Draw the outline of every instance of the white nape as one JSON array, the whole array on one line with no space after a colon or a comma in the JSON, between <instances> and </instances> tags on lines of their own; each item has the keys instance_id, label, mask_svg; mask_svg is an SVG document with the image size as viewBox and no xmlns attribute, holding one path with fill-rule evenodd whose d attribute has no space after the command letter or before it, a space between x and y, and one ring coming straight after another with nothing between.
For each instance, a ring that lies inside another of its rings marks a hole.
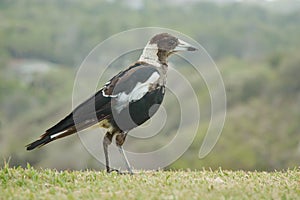
<instances>
[{"instance_id":1,"label":"white nape","mask_svg":"<svg viewBox=\"0 0 300 200\"><path fill-rule=\"evenodd\" d=\"M157 55L158 51L158 49L157 44L151 44L148 42L146 46L143 50L141 57L140 55L139 61L142 61L157 67L160 67L161 65L161 63L160 63Z\"/></svg>"}]
</instances>

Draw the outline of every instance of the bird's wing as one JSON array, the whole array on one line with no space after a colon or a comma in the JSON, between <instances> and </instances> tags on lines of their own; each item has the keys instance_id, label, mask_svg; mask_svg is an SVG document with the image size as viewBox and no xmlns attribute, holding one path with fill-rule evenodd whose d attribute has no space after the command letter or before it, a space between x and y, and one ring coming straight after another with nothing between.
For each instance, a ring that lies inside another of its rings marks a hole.
<instances>
[{"instance_id":1,"label":"bird's wing","mask_svg":"<svg viewBox=\"0 0 300 200\"><path fill-rule=\"evenodd\" d=\"M115 76L108 82L95 94L75 108L72 112L54 126L50 128L42 135L40 139L28 145L26 149L30 150L38 146L44 145L56 139L61 138L74 133L85 129L98 123L98 122L110 117L112 112L111 107L111 100L115 98L117 109L121 109L131 101L135 101L139 99L147 93L149 88L150 84L158 79L159 74L156 68L143 62L137 62Z\"/></svg>"},{"instance_id":2,"label":"bird's wing","mask_svg":"<svg viewBox=\"0 0 300 200\"><path fill-rule=\"evenodd\" d=\"M159 78L159 74L156 68L143 62L138 62L126 69L127 70L122 71L111 79L94 95L82 103L69 115L54 126L45 132L52 135L66 130L74 127L75 123L77 131L82 130L97 123L102 120L111 115L111 99L115 99L117 109L121 109L131 101L135 101L138 100L145 95L148 91L150 84L154 82Z\"/></svg>"},{"instance_id":3,"label":"bird's wing","mask_svg":"<svg viewBox=\"0 0 300 200\"><path fill-rule=\"evenodd\" d=\"M117 75L115 76L109 81L107 83L103 88L103 95L105 96L112 97L116 97L124 93L128 94L132 92L136 86L138 84L142 83L146 83L149 78L154 74L158 78L159 74L158 70L155 67L144 62L137 62L133 65L132 65L127 69L121 72Z\"/></svg>"},{"instance_id":4,"label":"bird's wing","mask_svg":"<svg viewBox=\"0 0 300 200\"><path fill-rule=\"evenodd\" d=\"M112 97L113 103L112 108L116 110L119 114L122 109L129 105L129 103L134 102L139 100L149 92L154 89L156 84L157 84L160 77L158 70L154 66L147 64L143 62L139 62L133 65L128 69L122 72L109 81L107 85L103 88L102 92L103 96Z\"/></svg>"},{"instance_id":5,"label":"bird's wing","mask_svg":"<svg viewBox=\"0 0 300 200\"><path fill-rule=\"evenodd\" d=\"M94 95L89 98L78 106L67 116L55 125L47 130L45 134L50 135L52 135L71 129L76 132L84 129L90 126L95 124L102 119L104 119L110 112L109 113L110 103L110 98L108 97L104 97L102 94L102 90L100 90ZM75 122L76 124L76 129L75 126Z\"/></svg>"}]
</instances>

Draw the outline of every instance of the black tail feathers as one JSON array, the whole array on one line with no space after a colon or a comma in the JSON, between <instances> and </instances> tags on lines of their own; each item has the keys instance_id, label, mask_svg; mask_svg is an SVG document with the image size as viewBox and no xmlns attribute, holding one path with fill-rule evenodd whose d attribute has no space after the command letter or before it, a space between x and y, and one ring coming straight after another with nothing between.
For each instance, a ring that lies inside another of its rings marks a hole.
<instances>
[{"instance_id":1,"label":"black tail feathers","mask_svg":"<svg viewBox=\"0 0 300 200\"><path fill-rule=\"evenodd\" d=\"M40 147L52 141L51 137L49 136L51 135L45 135L47 136L43 136L42 138L35 141L27 145L26 144L27 150L32 150L36 148L36 147Z\"/></svg>"}]
</instances>

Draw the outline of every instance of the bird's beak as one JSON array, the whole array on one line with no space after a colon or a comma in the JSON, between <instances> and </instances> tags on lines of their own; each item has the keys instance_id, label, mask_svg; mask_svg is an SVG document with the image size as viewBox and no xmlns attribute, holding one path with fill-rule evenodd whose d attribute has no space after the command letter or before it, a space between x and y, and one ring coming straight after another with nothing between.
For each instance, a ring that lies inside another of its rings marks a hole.
<instances>
[{"instance_id":1,"label":"bird's beak","mask_svg":"<svg viewBox=\"0 0 300 200\"><path fill-rule=\"evenodd\" d=\"M199 50L188 43L183 41L179 39L177 40L179 40L179 44L175 47L174 52L181 51L194 51Z\"/></svg>"}]
</instances>

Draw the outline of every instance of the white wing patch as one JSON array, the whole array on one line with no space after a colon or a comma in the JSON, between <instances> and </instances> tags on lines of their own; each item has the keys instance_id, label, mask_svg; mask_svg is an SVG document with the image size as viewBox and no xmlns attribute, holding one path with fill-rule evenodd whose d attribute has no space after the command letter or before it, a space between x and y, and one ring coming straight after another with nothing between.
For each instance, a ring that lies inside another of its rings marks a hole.
<instances>
[{"instance_id":1,"label":"white wing patch","mask_svg":"<svg viewBox=\"0 0 300 200\"><path fill-rule=\"evenodd\" d=\"M136 101L142 98L149 90L149 86L159 79L159 77L160 77L158 72L154 72L144 83L138 82L131 92L128 94L127 94L124 92L119 93L117 99L115 107L115 108L119 114L123 108L124 109L129 103L130 102Z\"/></svg>"},{"instance_id":2,"label":"white wing patch","mask_svg":"<svg viewBox=\"0 0 300 200\"><path fill-rule=\"evenodd\" d=\"M66 131L59 132L50 136L51 140L52 139L61 135L67 132L69 130L64 130Z\"/></svg>"},{"instance_id":3,"label":"white wing patch","mask_svg":"<svg viewBox=\"0 0 300 200\"><path fill-rule=\"evenodd\" d=\"M111 82L112 81L107 81L109 82L106 82L102 88L99 89L102 90L102 95L105 97L112 97L113 98L119 96L117 95L109 95L105 94L105 92L104 88L106 88Z\"/></svg>"},{"instance_id":4,"label":"white wing patch","mask_svg":"<svg viewBox=\"0 0 300 200\"><path fill-rule=\"evenodd\" d=\"M118 94L116 95L109 95L105 94L105 92L106 91L102 90L102 95L105 97L112 97L113 98L118 96ZM103 89L102 87L101 89Z\"/></svg>"}]
</instances>

